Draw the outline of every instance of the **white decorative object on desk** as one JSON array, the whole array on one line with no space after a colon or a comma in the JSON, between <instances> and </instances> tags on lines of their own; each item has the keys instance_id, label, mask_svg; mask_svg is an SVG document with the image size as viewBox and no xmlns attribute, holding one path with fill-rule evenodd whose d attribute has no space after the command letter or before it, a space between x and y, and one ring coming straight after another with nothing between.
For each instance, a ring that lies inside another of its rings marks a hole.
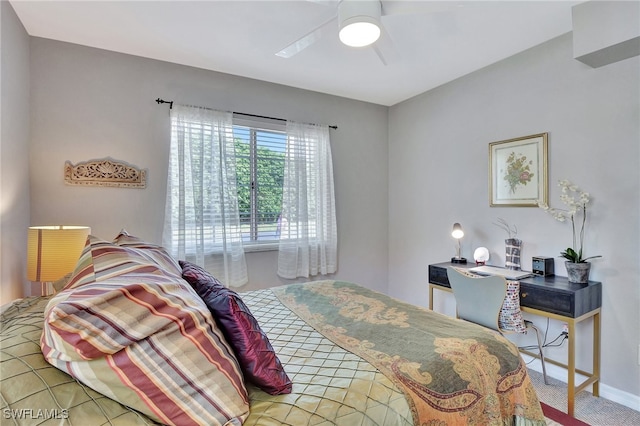
<instances>
[{"instance_id":1,"label":"white decorative object on desk","mask_svg":"<svg viewBox=\"0 0 640 426\"><path fill-rule=\"evenodd\" d=\"M474 252L474 259L477 265L483 265L489 260L490 256L489 250L485 247L478 247Z\"/></svg>"}]
</instances>

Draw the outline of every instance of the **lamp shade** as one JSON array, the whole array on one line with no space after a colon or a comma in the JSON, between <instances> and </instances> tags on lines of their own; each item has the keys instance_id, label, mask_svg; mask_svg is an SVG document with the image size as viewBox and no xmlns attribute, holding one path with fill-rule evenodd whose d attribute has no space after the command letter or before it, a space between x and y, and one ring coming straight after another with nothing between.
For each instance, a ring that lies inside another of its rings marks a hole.
<instances>
[{"instance_id":1,"label":"lamp shade","mask_svg":"<svg viewBox=\"0 0 640 426\"><path fill-rule=\"evenodd\" d=\"M28 228L27 279L36 282L53 282L73 271L86 242L87 237L92 229L85 226L36 226Z\"/></svg>"},{"instance_id":2,"label":"lamp shade","mask_svg":"<svg viewBox=\"0 0 640 426\"><path fill-rule=\"evenodd\" d=\"M462 238L464 235L464 233L460 224L461 223L454 223L452 232L451 236L457 239L458 239Z\"/></svg>"},{"instance_id":3,"label":"lamp shade","mask_svg":"<svg viewBox=\"0 0 640 426\"><path fill-rule=\"evenodd\" d=\"M348 46L355 47L362 47L367 46L377 41L381 33L380 25L381 5L379 1L375 1L361 0L357 1L351 0L343 0L339 5L339 21L340 25L339 36L341 42Z\"/></svg>"}]
</instances>

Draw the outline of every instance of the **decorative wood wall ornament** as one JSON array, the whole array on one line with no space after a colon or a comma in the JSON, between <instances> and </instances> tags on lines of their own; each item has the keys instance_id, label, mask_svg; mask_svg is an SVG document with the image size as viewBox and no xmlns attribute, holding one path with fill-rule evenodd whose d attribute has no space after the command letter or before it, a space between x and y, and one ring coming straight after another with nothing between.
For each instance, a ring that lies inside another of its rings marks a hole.
<instances>
[{"instance_id":1,"label":"decorative wood wall ornament","mask_svg":"<svg viewBox=\"0 0 640 426\"><path fill-rule=\"evenodd\" d=\"M66 161L65 166L65 183L71 185L98 186L129 188L146 188L146 169L140 169L127 163L109 158L103 159L91 160L73 165L70 161Z\"/></svg>"}]
</instances>

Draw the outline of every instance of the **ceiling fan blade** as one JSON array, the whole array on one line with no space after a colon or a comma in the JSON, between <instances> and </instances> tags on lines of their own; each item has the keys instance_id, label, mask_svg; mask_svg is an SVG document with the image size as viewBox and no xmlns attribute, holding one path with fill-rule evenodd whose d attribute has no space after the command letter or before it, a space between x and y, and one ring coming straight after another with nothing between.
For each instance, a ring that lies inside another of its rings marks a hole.
<instances>
[{"instance_id":1,"label":"ceiling fan blade","mask_svg":"<svg viewBox=\"0 0 640 426\"><path fill-rule=\"evenodd\" d=\"M394 44L387 30L383 25L380 38L371 46L381 61L385 66L395 63L399 62L400 56L396 49L395 50Z\"/></svg>"},{"instance_id":2,"label":"ceiling fan blade","mask_svg":"<svg viewBox=\"0 0 640 426\"><path fill-rule=\"evenodd\" d=\"M320 39L333 21L337 19L337 15L335 15L302 37L295 41L276 53L276 56L284 58L290 58L313 44Z\"/></svg>"},{"instance_id":3,"label":"ceiling fan blade","mask_svg":"<svg viewBox=\"0 0 640 426\"><path fill-rule=\"evenodd\" d=\"M389 61L386 58L384 54L378 46L374 45L373 44L373 49L384 66L388 66L389 65Z\"/></svg>"}]
</instances>

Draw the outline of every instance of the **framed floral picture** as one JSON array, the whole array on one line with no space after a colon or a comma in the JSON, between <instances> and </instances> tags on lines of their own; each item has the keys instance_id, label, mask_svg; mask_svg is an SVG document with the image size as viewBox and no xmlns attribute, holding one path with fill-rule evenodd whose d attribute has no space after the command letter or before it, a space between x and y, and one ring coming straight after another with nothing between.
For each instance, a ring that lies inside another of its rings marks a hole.
<instances>
[{"instance_id":1,"label":"framed floral picture","mask_svg":"<svg viewBox=\"0 0 640 426\"><path fill-rule=\"evenodd\" d=\"M537 207L538 203L548 203L547 141L548 137L547 133L543 133L501 141L489 143L489 196L490 206Z\"/></svg>"}]
</instances>

